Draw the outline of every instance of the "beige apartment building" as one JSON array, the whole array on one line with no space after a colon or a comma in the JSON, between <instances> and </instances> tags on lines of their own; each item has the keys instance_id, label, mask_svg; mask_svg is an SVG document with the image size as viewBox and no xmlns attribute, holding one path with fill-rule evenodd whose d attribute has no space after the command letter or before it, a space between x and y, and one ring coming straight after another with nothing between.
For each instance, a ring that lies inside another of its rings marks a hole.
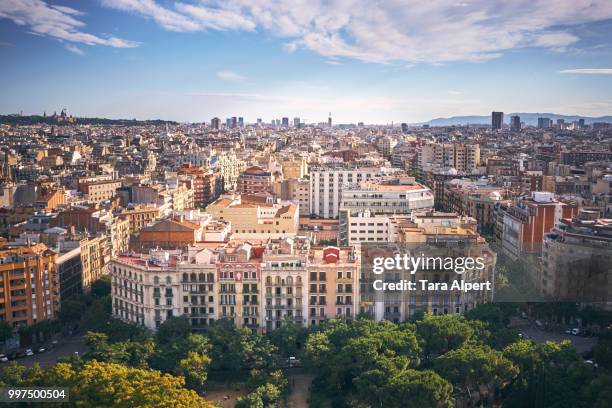
<instances>
[{"instance_id":1,"label":"beige apartment building","mask_svg":"<svg viewBox=\"0 0 612 408\"><path fill-rule=\"evenodd\" d=\"M206 212L212 215L214 219L230 222L234 238L281 238L296 235L299 227L299 206L291 202L278 202L271 198L241 195L224 195L207 207Z\"/></svg>"},{"instance_id":2,"label":"beige apartment building","mask_svg":"<svg viewBox=\"0 0 612 408\"><path fill-rule=\"evenodd\" d=\"M359 297L359 282L360 266L359 259L353 247L326 247L324 248L312 248L309 254L307 269L308 273L308 325L316 325L327 319L334 318L349 320L354 319L357 313Z\"/></svg>"}]
</instances>

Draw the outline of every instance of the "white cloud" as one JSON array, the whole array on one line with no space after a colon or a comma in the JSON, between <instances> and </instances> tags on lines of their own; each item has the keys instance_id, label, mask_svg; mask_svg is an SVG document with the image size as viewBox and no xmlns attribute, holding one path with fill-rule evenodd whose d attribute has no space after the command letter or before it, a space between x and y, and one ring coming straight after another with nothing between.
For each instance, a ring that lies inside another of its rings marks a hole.
<instances>
[{"instance_id":1,"label":"white cloud","mask_svg":"<svg viewBox=\"0 0 612 408\"><path fill-rule=\"evenodd\" d=\"M612 75L612 68L581 68L577 69L569 69L561 70L560 73L569 74L603 74Z\"/></svg>"},{"instance_id":2,"label":"white cloud","mask_svg":"<svg viewBox=\"0 0 612 408\"><path fill-rule=\"evenodd\" d=\"M105 38L81 31L85 25L81 20L77 19L82 13L69 7L50 5L41 0L0 0L0 18L10 19L17 25L26 27L33 34L54 38L62 41L92 45L100 45L118 48L129 48L137 46L136 42L110 36Z\"/></svg>"},{"instance_id":3,"label":"white cloud","mask_svg":"<svg viewBox=\"0 0 612 408\"><path fill-rule=\"evenodd\" d=\"M65 46L66 50L67 50L78 55L80 55L82 56L86 54L78 47L74 45L70 44L66 44Z\"/></svg>"},{"instance_id":4,"label":"white cloud","mask_svg":"<svg viewBox=\"0 0 612 408\"><path fill-rule=\"evenodd\" d=\"M232 71L226 70L222 71L220 71L216 72L217 77L225 81L232 81L237 82L246 79L245 77L236 73Z\"/></svg>"},{"instance_id":5,"label":"white cloud","mask_svg":"<svg viewBox=\"0 0 612 408\"><path fill-rule=\"evenodd\" d=\"M451 61L484 61L497 58L507 50L520 47L540 47L559 51L581 40L571 30L571 26L612 18L612 3L608 0L515 0L511 1L475 0L457 3L453 0L442 0L426 2L419 0L395 0L373 3L369 0L181 0L173 3L150 0L101 0L104 5L152 19L165 29L188 32L208 30L261 30L286 40L286 49L291 52L303 47L328 58L344 57L379 63L401 62L406 63L439 63Z\"/></svg>"}]
</instances>

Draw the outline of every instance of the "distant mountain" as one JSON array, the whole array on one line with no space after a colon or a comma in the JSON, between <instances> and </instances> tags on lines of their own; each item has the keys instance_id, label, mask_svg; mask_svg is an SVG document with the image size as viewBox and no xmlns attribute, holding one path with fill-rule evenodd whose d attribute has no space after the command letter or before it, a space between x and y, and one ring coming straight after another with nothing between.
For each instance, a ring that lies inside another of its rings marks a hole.
<instances>
[{"instance_id":1,"label":"distant mountain","mask_svg":"<svg viewBox=\"0 0 612 408\"><path fill-rule=\"evenodd\" d=\"M595 122L607 122L612 123L612 116L591 117L575 115L564 115L552 113L510 113L504 114L504 123L509 124L511 116L517 115L520 116L522 122L528 125L537 126L538 118L542 117L546 117L556 122L557 119L563 119L567 122L572 122L580 119L584 119L586 124L591 124ZM427 124L431 126L447 126L473 124L491 124L491 115L485 116L455 116L447 118L437 118L420 124Z\"/></svg>"}]
</instances>

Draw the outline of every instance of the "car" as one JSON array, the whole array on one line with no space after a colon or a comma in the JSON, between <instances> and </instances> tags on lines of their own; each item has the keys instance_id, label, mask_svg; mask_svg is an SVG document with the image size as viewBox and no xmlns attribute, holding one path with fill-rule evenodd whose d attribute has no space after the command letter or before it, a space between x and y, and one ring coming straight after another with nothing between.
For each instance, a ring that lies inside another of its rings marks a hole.
<instances>
[{"instance_id":1,"label":"car","mask_svg":"<svg viewBox=\"0 0 612 408\"><path fill-rule=\"evenodd\" d=\"M523 319L527 319L527 315L526 312L522 312L520 315L520 318Z\"/></svg>"},{"instance_id":2,"label":"car","mask_svg":"<svg viewBox=\"0 0 612 408\"><path fill-rule=\"evenodd\" d=\"M15 357L16 359L25 357L26 355L27 354L23 351L18 351L15 353Z\"/></svg>"},{"instance_id":3,"label":"car","mask_svg":"<svg viewBox=\"0 0 612 408\"><path fill-rule=\"evenodd\" d=\"M578 328L574 328L571 330L571 334L574 335L579 335L580 333L580 329Z\"/></svg>"},{"instance_id":4,"label":"car","mask_svg":"<svg viewBox=\"0 0 612 408\"><path fill-rule=\"evenodd\" d=\"M594 367L592 368L598 368L598 364L592 360L585 360L584 363L590 365Z\"/></svg>"},{"instance_id":5,"label":"car","mask_svg":"<svg viewBox=\"0 0 612 408\"><path fill-rule=\"evenodd\" d=\"M0 362L7 362L9 361L8 357L4 354L0 354Z\"/></svg>"},{"instance_id":6,"label":"car","mask_svg":"<svg viewBox=\"0 0 612 408\"><path fill-rule=\"evenodd\" d=\"M38 347L37 353L40 353L38 354L46 352L46 348L44 347L40 347L39 349Z\"/></svg>"},{"instance_id":7,"label":"car","mask_svg":"<svg viewBox=\"0 0 612 408\"><path fill-rule=\"evenodd\" d=\"M34 354L33 350L29 348L25 350L25 355L28 356L33 356Z\"/></svg>"},{"instance_id":8,"label":"car","mask_svg":"<svg viewBox=\"0 0 612 408\"><path fill-rule=\"evenodd\" d=\"M564 333L570 335L572 334L572 330L570 329L566 329Z\"/></svg>"}]
</instances>

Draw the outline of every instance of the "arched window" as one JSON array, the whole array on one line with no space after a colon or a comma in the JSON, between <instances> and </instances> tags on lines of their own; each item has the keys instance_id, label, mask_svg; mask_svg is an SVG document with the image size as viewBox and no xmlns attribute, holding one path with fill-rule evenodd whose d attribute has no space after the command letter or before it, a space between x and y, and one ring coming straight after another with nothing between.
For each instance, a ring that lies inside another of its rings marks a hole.
<instances>
[{"instance_id":1,"label":"arched window","mask_svg":"<svg viewBox=\"0 0 612 408\"><path fill-rule=\"evenodd\" d=\"M167 276L166 279L166 284L171 284L172 282L172 278L169 276Z\"/></svg>"},{"instance_id":2,"label":"arched window","mask_svg":"<svg viewBox=\"0 0 612 408\"><path fill-rule=\"evenodd\" d=\"M158 276L154 276L154 280L153 278L154 284L159 284L159 278Z\"/></svg>"}]
</instances>

